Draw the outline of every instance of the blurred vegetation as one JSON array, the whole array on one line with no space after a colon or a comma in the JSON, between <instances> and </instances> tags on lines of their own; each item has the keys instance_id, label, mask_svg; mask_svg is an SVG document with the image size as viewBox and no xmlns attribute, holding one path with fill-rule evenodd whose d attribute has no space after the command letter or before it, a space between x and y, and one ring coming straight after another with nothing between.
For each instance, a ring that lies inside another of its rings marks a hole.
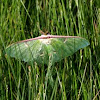
<instances>
[{"instance_id":1,"label":"blurred vegetation","mask_svg":"<svg viewBox=\"0 0 100 100\"><path fill-rule=\"evenodd\" d=\"M100 4L99 0L1 0L0 3L0 100L46 100L74 100L99 100L100 98L100 42ZM33 66L29 66L28 64L12 58L10 58L5 54L6 52L5 48L10 44L20 40L22 40L38 36L40 35L39 29L46 30L54 35L65 35L80 36L85 38L90 41L90 46L81 50L77 52L72 56L64 59L60 62L57 63L50 68L44 65L45 66L34 64ZM48 82L46 74L49 70ZM44 84L47 83L47 86Z\"/></svg>"}]
</instances>

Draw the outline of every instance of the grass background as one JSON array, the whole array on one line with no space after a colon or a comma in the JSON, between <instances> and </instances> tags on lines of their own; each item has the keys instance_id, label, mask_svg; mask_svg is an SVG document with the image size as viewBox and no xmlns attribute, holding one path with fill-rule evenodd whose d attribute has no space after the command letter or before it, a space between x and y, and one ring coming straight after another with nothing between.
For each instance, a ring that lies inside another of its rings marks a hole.
<instances>
[{"instance_id":1,"label":"grass background","mask_svg":"<svg viewBox=\"0 0 100 100\"><path fill-rule=\"evenodd\" d=\"M93 100L100 100L100 2L96 0L32 0L1 0L0 3L0 100ZM50 70L48 66L39 66L35 63L32 67L25 63L9 57L3 53L7 51L5 49L8 45L17 41L35 37L40 35L39 30L40 29L44 31L46 30L55 35L65 35L80 36L85 38L90 41L90 45L82 50L80 50L70 57L66 58L60 62L57 63L50 68ZM49 69L49 76L48 78L47 73Z\"/></svg>"}]
</instances>

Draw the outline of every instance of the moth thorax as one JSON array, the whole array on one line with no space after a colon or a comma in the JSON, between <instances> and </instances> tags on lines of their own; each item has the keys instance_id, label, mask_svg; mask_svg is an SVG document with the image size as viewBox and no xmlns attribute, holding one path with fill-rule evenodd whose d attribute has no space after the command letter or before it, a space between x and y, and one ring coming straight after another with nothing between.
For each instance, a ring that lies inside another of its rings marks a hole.
<instances>
[{"instance_id":1,"label":"moth thorax","mask_svg":"<svg viewBox=\"0 0 100 100\"><path fill-rule=\"evenodd\" d=\"M51 43L51 39L50 38L48 39L40 39L40 43L41 42L45 44L50 44Z\"/></svg>"}]
</instances>

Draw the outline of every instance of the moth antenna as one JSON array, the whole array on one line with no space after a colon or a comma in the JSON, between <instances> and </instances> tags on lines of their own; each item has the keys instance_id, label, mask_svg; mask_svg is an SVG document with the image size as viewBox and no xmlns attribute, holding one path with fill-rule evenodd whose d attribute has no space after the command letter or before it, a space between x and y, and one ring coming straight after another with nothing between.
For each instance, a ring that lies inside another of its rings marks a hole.
<instances>
[{"instance_id":1,"label":"moth antenna","mask_svg":"<svg viewBox=\"0 0 100 100\"><path fill-rule=\"evenodd\" d=\"M38 31L42 34L40 35L45 35L45 33L41 30Z\"/></svg>"},{"instance_id":2,"label":"moth antenna","mask_svg":"<svg viewBox=\"0 0 100 100\"><path fill-rule=\"evenodd\" d=\"M45 31L46 35L50 35L51 33L47 31L46 32Z\"/></svg>"}]
</instances>

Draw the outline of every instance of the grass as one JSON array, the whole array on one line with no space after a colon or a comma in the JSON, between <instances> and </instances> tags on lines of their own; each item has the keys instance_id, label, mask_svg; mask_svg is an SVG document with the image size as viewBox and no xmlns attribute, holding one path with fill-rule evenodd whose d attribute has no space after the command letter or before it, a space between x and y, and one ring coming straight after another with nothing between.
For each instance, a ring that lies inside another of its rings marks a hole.
<instances>
[{"instance_id":1,"label":"grass","mask_svg":"<svg viewBox=\"0 0 100 100\"><path fill-rule=\"evenodd\" d=\"M93 100L99 100L100 98L100 42L100 8L99 3L95 0L68 0L33 0L35 1L27 0L11 0L13 1L5 0L1 0L0 3L0 100L37 100ZM44 30L48 30L51 34L58 35L65 35L80 36L85 38L89 40L90 46L76 52L73 56L66 58L60 62L57 63L51 67L49 66L40 66L34 63L32 67L27 64L18 60L11 58L4 54L6 52L5 48L10 44L20 40L31 38L40 35L39 29Z\"/></svg>"}]
</instances>

